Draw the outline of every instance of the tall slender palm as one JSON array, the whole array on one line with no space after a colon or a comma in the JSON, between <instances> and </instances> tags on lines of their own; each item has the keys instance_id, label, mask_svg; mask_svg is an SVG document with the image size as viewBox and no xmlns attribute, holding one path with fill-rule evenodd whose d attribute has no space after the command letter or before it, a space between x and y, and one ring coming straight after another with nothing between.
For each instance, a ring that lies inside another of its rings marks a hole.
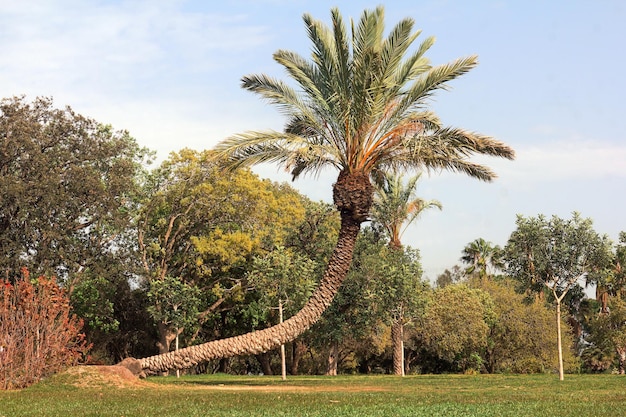
<instances>
[{"instance_id":1,"label":"tall slender palm","mask_svg":"<svg viewBox=\"0 0 626 417\"><path fill-rule=\"evenodd\" d=\"M374 177L375 191L371 213L374 220L385 228L389 236L389 247L393 250L402 250L401 237L408 226L425 210L431 208L443 209L441 203L436 200L425 200L416 196L417 183L421 177L421 172L412 177L405 183L402 176L395 173L382 172ZM405 320L405 311L403 300L396 300L397 304L392 327L392 345L394 374L403 376L405 372L404 365L404 348L403 344Z\"/></svg>"},{"instance_id":2,"label":"tall slender palm","mask_svg":"<svg viewBox=\"0 0 626 417\"><path fill-rule=\"evenodd\" d=\"M440 202L436 200L425 200L416 196L416 188L422 174L420 173L408 179L405 184L403 176L393 173L382 173L375 177L375 197L372 208L372 217L385 228L389 236L389 246L393 248L402 248L401 238L407 227L425 210L431 208L437 208L441 210L442 206Z\"/></svg>"},{"instance_id":3,"label":"tall slender palm","mask_svg":"<svg viewBox=\"0 0 626 417\"><path fill-rule=\"evenodd\" d=\"M427 101L438 89L445 89L448 82L465 73L478 64L475 56L459 59L451 63L432 67L424 54L434 43L434 38L427 38L409 55L408 50L421 33L413 30L414 22L409 18L403 19L384 37L384 9L380 7L363 12L358 22L353 22L350 37L338 8L331 10L331 28L306 13L303 18L313 49L310 61L293 52L280 50L274 54L274 60L284 67L298 88L263 74L246 76L242 81L243 88L258 94L279 108L288 117L285 131L253 131L236 135L221 142L216 148L219 155L231 161L232 168L269 162L279 164L290 170L294 178L307 173L317 173L328 166L340 171L333 187L333 198L342 220L337 244L318 288L301 311L280 325L233 338L216 341L139 361L142 368L151 371L187 367L209 359L267 351L295 338L319 319L334 297L349 269L355 242L362 222L368 219L374 193L369 177L378 170L399 169L453 170L488 182L496 176L488 167L468 161L473 154L484 154L513 159L514 153L511 148L492 138L460 129L443 126L435 114L427 110Z\"/></svg>"}]
</instances>

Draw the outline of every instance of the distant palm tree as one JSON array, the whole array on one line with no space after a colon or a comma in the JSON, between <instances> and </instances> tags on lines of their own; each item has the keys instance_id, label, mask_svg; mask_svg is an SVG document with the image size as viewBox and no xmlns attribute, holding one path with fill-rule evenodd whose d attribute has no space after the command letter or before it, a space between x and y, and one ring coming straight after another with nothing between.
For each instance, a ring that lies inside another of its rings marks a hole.
<instances>
[{"instance_id":1,"label":"distant palm tree","mask_svg":"<svg viewBox=\"0 0 626 417\"><path fill-rule=\"evenodd\" d=\"M414 21L408 18L402 20L384 37L384 8L379 7L374 10L365 10L349 35L339 10L331 9L332 28L306 14L303 18L312 46L312 60L307 60L294 52L279 50L273 58L283 66L298 88L266 75L251 75L243 78L242 87L256 93L278 107L287 117L286 131L254 131L236 135L223 141L215 148L218 154L230 161L232 168L269 162L283 165L296 178L305 173L316 173L329 166L340 172L333 188L333 198L342 220L337 244L318 288L300 312L279 325L249 334L212 342L141 360L142 368L151 371L188 367L210 359L268 351L295 338L317 321L332 301L350 267L354 245L362 222L368 219L374 191L369 178L374 172L391 169L448 170L465 173L480 180L491 181L495 176L491 169L467 159L476 153L513 159L514 151L501 142L486 136L456 128L444 127L436 115L427 110L427 103L435 91L446 88L448 82L477 66L477 57L471 56L432 68L424 54L435 43L433 38L426 38L413 53L407 53L421 31L413 32Z\"/></svg>"},{"instance_id":2,"label":"distant palm tree","mask_svg":"<svg viewBox=\"0 0 626 417\"><path fill-rule=\"evenodd\" d=\"M374 201L372 208L372 216L375 221L383 226L389 235L389 248L396 250L402 250L401 236L409 225L425 210L431 208L442 209L442 204L436 200L424 200L416 196L417 183L421 177L421 173L409 178L405 185L402 176L394 173L382 173L374 177L375 187ZM403 344L405 320L404 310L402 300L395 300L398 302L397 311L392 327L392 346L394 375L405 375L404 358L404 348Z\"/></svg>"},{"instance_id":3,"label":"distant palm tree","mask_svg":"<svg viewBox=\"0 0 626 417\"><path fill-rule=\"evenodd\" d=\"M502 256L502 249L497 245L494 246L491 242L486 241L482 238L478 238L465 246L460 259L463 263L470 265L466 269L466 274L477 274L481 279L486 277L488 274L488 268L490 267L494 270L501 269L503 265Z\"/></svg>"}]
</instances>

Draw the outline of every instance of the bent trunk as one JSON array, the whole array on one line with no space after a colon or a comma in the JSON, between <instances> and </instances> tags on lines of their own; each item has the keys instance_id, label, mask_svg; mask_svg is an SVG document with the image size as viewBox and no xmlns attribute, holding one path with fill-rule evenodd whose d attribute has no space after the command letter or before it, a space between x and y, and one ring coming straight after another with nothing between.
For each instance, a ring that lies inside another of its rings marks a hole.
<instances>
[{"instance_id":1,"label":"bent trunk","mask_svg":"<svg viewBox=\"0 0 626 417\"><path fill-rule=\"evenodd\" d=\"M188 347L177 351L141 359L141 365L144 370L151 373L163 372L169 369L185 369L209 360L247 354L252 354L256 355L276 348L283 344L293 340L305 331L317 321L332 301L348 271L352 258L353 249L361 224L348 216L342 215L342 222L337 244L323 278L319 286L303 308L298 313L282 323L269 328L230 338L208 342L200 345Z\"/></svg>"},{"instance_id":2,"label":"bent trunk","mask_svg":"<svg viewBox=\"0 0 626 417\"><path fill-rule=\"evenodd\" d=\"M333 188L333 199L341 217L341 225L337 243L320 284L305 305L298 313L282 323L269 328L229 338L209 342L160 355L145 358L138 361L145 373L157 373L172 369L185 369L210 360L248 354L256 355L277 348L282 344L292 341L320 319L322 314L329 306L346 276L350 266L356 241L360 228L360 224L367 219L373 198L373 190L368 174L341 171Z\"/></svg>"}]
</instances>

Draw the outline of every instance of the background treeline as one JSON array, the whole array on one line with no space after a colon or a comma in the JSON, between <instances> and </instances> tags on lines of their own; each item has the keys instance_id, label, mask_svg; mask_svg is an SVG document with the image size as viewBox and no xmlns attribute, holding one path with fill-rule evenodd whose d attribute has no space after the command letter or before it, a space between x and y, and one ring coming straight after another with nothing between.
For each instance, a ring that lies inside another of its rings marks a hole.
<instances>
[{"instance_id":1,"label":"background treeline","mask_svg":"<svg viewBox=\"0 0 626 417\"><path fill-rule=\"evenodd\" d=\"M67 293L72 312L82 319L93 363L115 363L126 357L143 357L267 327L297 312L318 283L337 238L339 219L334 207L326 203L312 201L289 186L262 179L247 169L226 173L210 151L179 150L156 167L151 167L152 155L128 134L74 113L70 108L56 109L50 99L39 98L31 102L19 97L0 102L0 270L4 282L17 283L26 267L32 276L55 276ZM569 371L623 371L626 358L626 310L622 302L626 235L617 246L593 231L591 222L575 213L571 219L519 218L510 241L503 249L481 239L469 243L459 258L464 265L452 267L431 284L423 279L418 250L400 244L389 225L376 215L360 235L349 276L323 319L286 348L289 373L393 373L394 353L401 345L404 373L449 372L549 372L559 368L554 306L560 308L564 370ZM281 373L278 350L255 356L224 359L202 365L195 372ZM596 285L597 298L586 297L584 284Z\"/></svg>"}]
</instances>

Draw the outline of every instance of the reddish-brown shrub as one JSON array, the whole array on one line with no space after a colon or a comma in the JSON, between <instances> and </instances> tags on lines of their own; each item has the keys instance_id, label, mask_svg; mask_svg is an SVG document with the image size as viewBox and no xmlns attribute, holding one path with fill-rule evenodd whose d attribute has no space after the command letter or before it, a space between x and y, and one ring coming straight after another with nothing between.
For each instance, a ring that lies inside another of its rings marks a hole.
<instances>
[{"instance_id":1,"label":"reddish-brown shrub","mask_svg":"<svg viewBox=\"0 0 626 417\"><path fill-rule=\"evenodd\" d=\"M12 283L0 280L0 389L16 389L26 387L43 378L78 363L89 349L81 332L82 321L70 314L69 301L65 291L57 285L56 280L41 277L31 282L27 269L23 269L21 278Z\"/></svg>"}]
</instances>

